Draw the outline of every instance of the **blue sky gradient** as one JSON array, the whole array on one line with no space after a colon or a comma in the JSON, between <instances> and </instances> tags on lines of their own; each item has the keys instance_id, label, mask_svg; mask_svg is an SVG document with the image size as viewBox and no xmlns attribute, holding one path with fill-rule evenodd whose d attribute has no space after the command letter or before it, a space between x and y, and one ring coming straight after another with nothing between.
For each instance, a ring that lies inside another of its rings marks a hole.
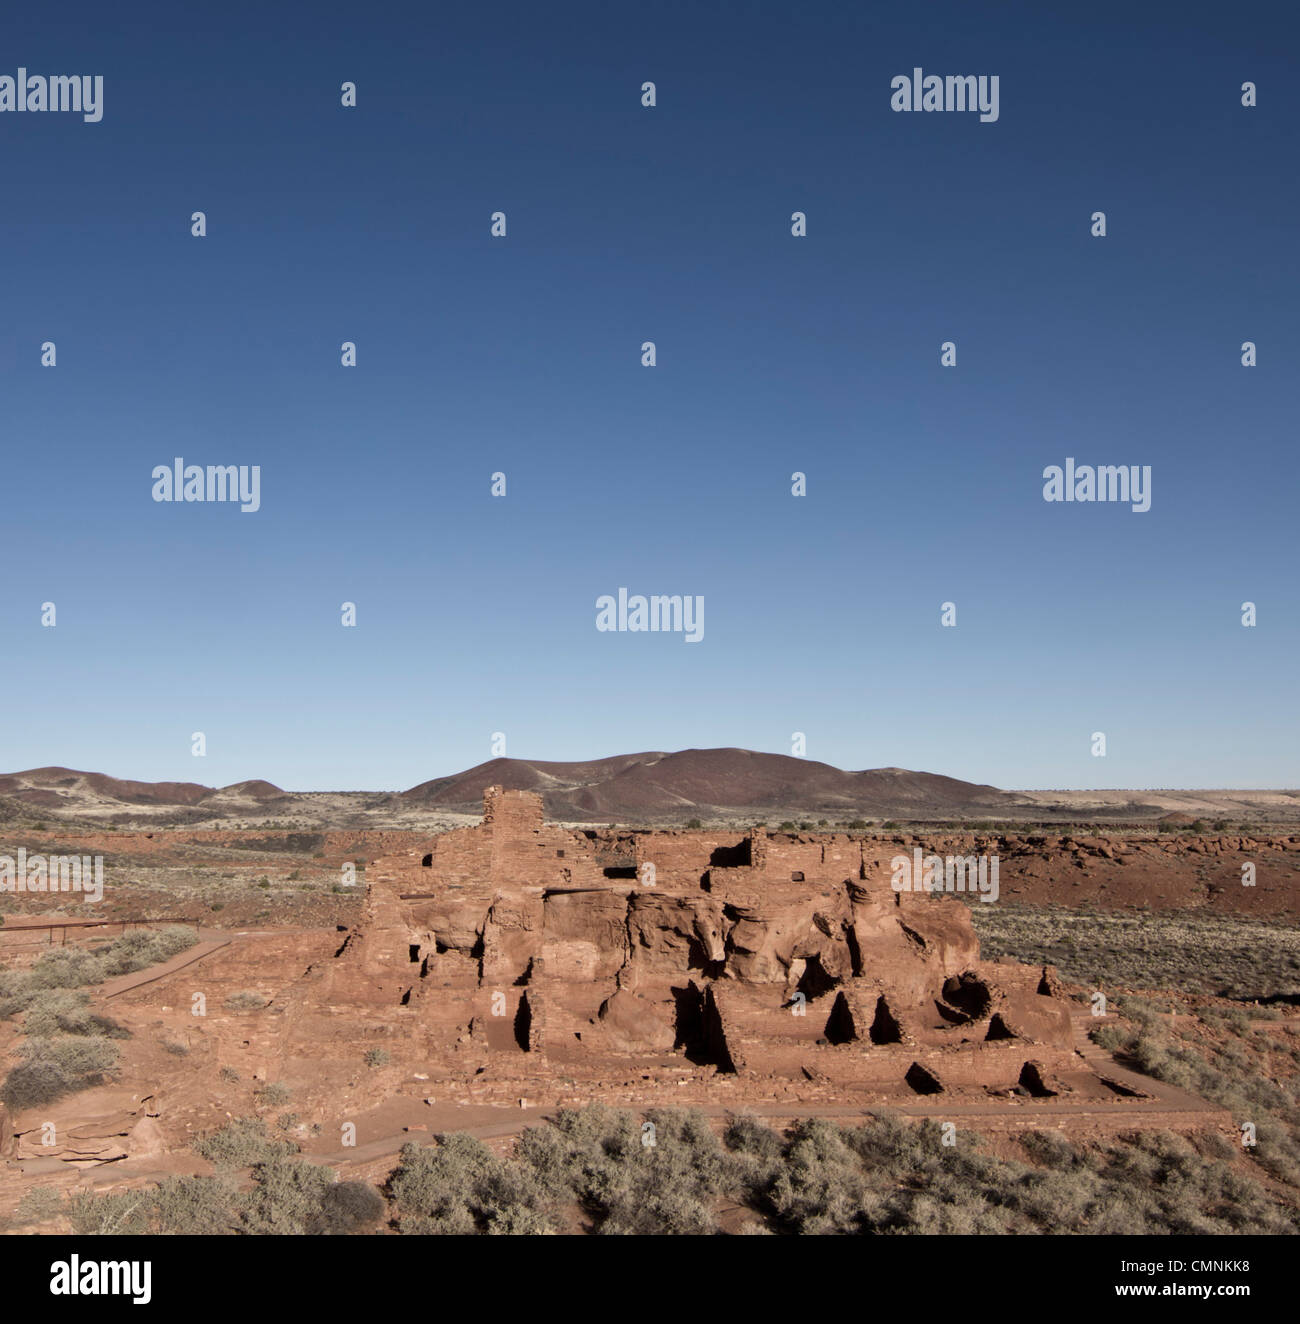
<instances>
[{"instance_id":1,"label":"blue sky gradient","mask_svg":"<svg viewBox=\"0 0 1300 1324\"><path fill-rule=\"evenodd\" d=\"M559 760L723 744L787 753L798 730L811 757L853 769L897 764L1010 787L1296 786L1296 613L1297 11L1279 4L1150 6L722 4L705 4L425 6L67 6L0 17L0 73L103 74L105 117L0 114L6 192L0 359L7 553L3 558L0 771L50 764L217 785L260 776L292 789L396 789L485 760L498 730L511 756ZM151 470L178 455L193 463L261 465L262 508L153 502ZM919 65L928 73L999 75L1000 119L890 111L890 79ZM1066 460L1153 467L1153 507L1044 503L1042 470ZM596 632L595 600L618 591L703 595L706 637ZM339 106L342 81L357 82L357 108ZM508 213L508 237L489 236L494 210ZM1242 341L1257 342L1259 366L1240 366ZM342 341L357 343L358 367L340 367ZM957 367L940 367L942 341L957 342ZM342 602L357 603L357 628L339 626ZM208 237L190 236L192 211L207 213ZM658 367L640 366L642 341L657 343ZM1258 627L1241 627L1242 601L1258 604ZM1090 756L1091 732L1107 733L1107 758ZM44 340L57 342L58 367L40 367ZM57 603L57 628L40 627L42 602ZM957 603L957 628L940 627L942 602Z\"/></svg>"}]
</instances>

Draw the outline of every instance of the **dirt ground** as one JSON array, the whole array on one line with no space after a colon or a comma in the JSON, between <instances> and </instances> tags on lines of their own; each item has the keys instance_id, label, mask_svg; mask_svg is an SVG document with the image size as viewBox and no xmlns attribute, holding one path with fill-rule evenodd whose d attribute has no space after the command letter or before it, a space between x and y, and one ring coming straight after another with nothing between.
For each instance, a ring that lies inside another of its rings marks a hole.
<instances>
[{"instance_id":1,"label":"dirt ground","mask_svg":"<svg viewBox=\"0 0 1300 1324\"><path fill-rule=\"evenodd\" d=\"M162 966L109 981L92 991L94 1006L130 1030L114 1080L45 1108L17 1140L7 1119L3 1168L0 1168L0 1217L35 1183L60 1189L114 1189L179 1173L211 1173L211 1165L196 1156L189 1142L237 1117L260 1116L310 1158L378 1183L392 1170L402 1143L462 1128L494 1144L505 1144L556 1108L596 1100L633 1108L675 1102L701 1108L719 1125L736 1110L753 1111L776 1126L810 1114L843 1119L847 1124L867 1111L922 1117L954 1112L902 1094L847 1103L830 1097L816 1082L767 1080L760 1069L749 1083L700 1078L687 1068L622 1081L557 1077L546 1089L518 1075L508 1058L430 1062L421 1071L384 1049L401 1027L376 1024L354 1043L322 1042L304 1014L301 994L314 966L327 961L357 923L365 891L365 862L377 857L422 849L429 838L421 831L156 830L146 832L48 830L21 834L28 852L104 855L106 893L102 903L92 907L75 896L3 895L0 962L13 968L30 964L52 945L101 941L121 932L125 920L181 920L199 929L199 944ZM914 845L942 854L977 847L1001 854L1001 901L972 902L986 955L1060 965L1079 1002L1078 1049L1122 1080L1125 1071L1086 1038L1093 954L1077 935L1091 932L1099 949L1123 948L1131 964L1104 972L1108 986L1168 992L1172 1006L1190 992L1186 971L1200 963L1222 970L1235 925L1251 927L1293 941L1300 902L1300 838L1290 835L1110 833L1103 837L930 833L880 834L909 852ZM960 1121L988 1133L992 1152L1018 1153L1016 1135L1024 1127L1062 1130L1079 1140L1113 1135L1117 1127L1210 1128L1231 1137L1234 1118L1189 1091L1127 1076L1139 1097L1085 1107L1028 1099L985 1107L970 1104ZM1271 948L1257 965L1240 964L1234 997L1274 999L1283 1020L1269 1031L1293 1044L1300 985L1284 984L1287 970ZM21 1026L0 1021L0 1052L10 1063L21 1040ZM42 1148L36 1124L54 1124L59 1146ZM1241 951L1262 950L1256 929L1242 930ZM1256 864L1254 887L1242 886L1242 863ZM208 1012L194 1016L194 997L201 996Z\"/></svg>"}]
</instances>

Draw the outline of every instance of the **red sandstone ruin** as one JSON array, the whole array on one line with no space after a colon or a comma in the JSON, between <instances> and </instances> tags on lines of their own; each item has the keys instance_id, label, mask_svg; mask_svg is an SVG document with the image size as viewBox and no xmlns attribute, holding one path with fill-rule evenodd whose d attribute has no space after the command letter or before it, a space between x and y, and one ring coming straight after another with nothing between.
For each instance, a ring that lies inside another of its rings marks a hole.
<instances>
[{"instance_id":1,"label":"red sandstone ruin","mask_svg":"<svg viewBox=\"0 0 1300 1324\"><path fill-rule=\"evenodd\" d=\"M384 857L369 867L366 916L328 965L309 974L326 985L309 999L341 1013L351 1005L372 1024L379 1008L418 1058L452 1069L457 1058L498 1079L587 1083L672 1080L713 1090L729 1084L758 1097L879 1097L939 1094L1107 1094L1106 1088L1075 1051L1070 1009L1048 972L1007 962L981 963L968 908L953 898L893 891L889 866L897 846L838 834L770 834L760 827L743 836L705 831L580 831L544 824L541 796L493 787L485 792L482 824L440 834L427 853Z\"/></svg>"}]
</instances>

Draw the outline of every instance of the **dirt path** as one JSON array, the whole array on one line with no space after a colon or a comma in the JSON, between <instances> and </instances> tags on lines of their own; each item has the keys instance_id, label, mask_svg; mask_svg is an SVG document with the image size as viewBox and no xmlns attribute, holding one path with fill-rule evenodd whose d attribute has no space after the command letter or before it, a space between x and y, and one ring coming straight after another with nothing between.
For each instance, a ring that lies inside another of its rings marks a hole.
<instances>
[{"instance_id":1,"label":"dirt path","mask_svg":"<svg viewBox=\"0 0 1300 1324\"><path fill-rule=\"evenodd\" d=\"M103 999L108 999L142 986L155 982L202 959L229 945L237 935L222 935L217 937L201 938L200 942L166 961L139 971L113 978L93 988L93 993Z\"/></svg>"}]
</instances>

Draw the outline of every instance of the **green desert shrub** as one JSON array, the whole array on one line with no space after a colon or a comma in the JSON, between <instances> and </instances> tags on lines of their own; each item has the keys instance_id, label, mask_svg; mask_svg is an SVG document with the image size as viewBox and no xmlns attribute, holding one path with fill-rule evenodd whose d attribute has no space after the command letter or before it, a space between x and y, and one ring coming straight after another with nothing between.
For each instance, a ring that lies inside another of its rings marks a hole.
<instances>
[{"instance_id":1,"label":"green desert shrub","mask_svg":"<svg viewBox=\"0 0 1300 1324\"><path fill-rule=\"evenodd\" d=\"M453 1235L480 1232L550 1231L546 1192L529 1166L501 1159L478 1140L461 1132L436 1136L434 1146L404 1145L399 1166L390 1179L389 1192L397 1209L399 1230L404 1233Z\"/></svg>"},{"instance_id":2,"label":"green desert shrub","mask_svg":"<svg viewBox=\"0 0 1300 1324\"><path fill-rule=\"evenodd\" d=\"M245 1231L256 1234L303 1235L319 1220L326 1190L335 1181L331 1168L298 1158L278 1157L256 1166L253 1172L254 1189L244 1198L241 1224Z\"/></svg>"},{"instance_id":3,"label":"green desert shrub","mask_svg":"<svg viewBox=\"0 0 1300 1324\"><path fill-rule=\"evenodd\" d=\"M754 1204L772 1183L783 1160L784 1148L782 1137L770 1127L752 1115L741 1113L730 1118L723 1134L723 1140L729 1155L729 1166L732 1184L746 1203Z\"/></svg>"},{"instance_id":4,"label":"green desert shrub","mask_svg":"<svg viewBox=\"0 0 1300 1324\"><path fill-rule=\"evenodd\" d=\"M270 1136L265 1121L255 1117L236 1118L217 1131L193 1141L192 1147L195 1152L221 1169L240 1170L291 1156L298 1152L298 1146L293 1141L274 1139Z\"/></svg>"},{"instance_id":5,"label":"green desert shrub","mask_svg":"<svg viewBox=\"0 0 1300 1324\"><path fill-rule=\"evenodd\" d=\"M20 1049L21 1061L9 1074L0 1088L0 1101L14 1111L40 1106L100 1083L116 1064L118 1050L104 1039L76 1036L28 1037Z\"/></svg>"},{"instance_id":6,"label":"green desert shrub","mask_svg":"<svg viewBox=\"0 0 1300 1324\"><path fill-rule=\"evenodd\" d=\"M367 1182L353 1181L340 1181L326 1187L321 1198L319 1212L308 1231L324 1235L352 1235L366 1232L378 1224L386 1212L386 1203L375 1188Z\"/></svg>"},{"instance_id":7,"label":"green desert shrub","mask_svg":"<svg viewBox=\"0 0 1300 1324\"><path fill-rule=\"evenodd\" d=\"M152 1218L154 1207L154 1194L149 1188L97 1196L91 1191L73 1191L68 1198L66 1210L74 1235L147 1235L153 1231Z\"/></svg>"},{"instance_id":8,"label":"green desert shrub","mask_svg":"<svg viewBox=\"0 0 1300 1324\"><path fill-rule=\"evenodd\" d=\"M24 1062L49 1061L70 1077L102 1074L112 1069L117 1060L117 1050L111 1043L91 1037L77 1036L29 1037L21 1044L20 1053Z\"/></svg>"},{"instance_id":9,"label":"green desert shrub","mask_svg":"<svg viewBox=\"0 0 1300 1324\"><path fill-rule=\"evenodd\" d=\"M137 929L126 933L109 946L102 955L106 977L136 972L169 959L195 945L198 938L196 930L187 926L173 925L159 930Z\"/></svg>"},{"instance_id":10,"label":"green desert shrub","mask_svg":"<svg viewBox=\"0 0 1300 1324\"><path fill-rule=\"evenodd\" d=\"M237 1188L224 1176L173 1176L162 1181L153 1193L151 1213L158 1232L173 1235L230 1235L240 1226L238 1212L242 1197Z\"/></svg>"},{"instance_id":11,"label":"green desert shrub","mask_svg":"<svg viewBox=\"0 0 1300 1324\"><path fill-rule=\"evenodd\" d=\"M99 1196L89 1192L75 1192L64 1209L75 1232L84 1235L135 1234L190 1235L260 1235L353 1234L375 1229L386 1208L376 1189L362 1182L336 1182L331 1169L280 1153L252 1166L252 1187L242 1191L227 1175L170 1177L153 1187ZM57 1192L53 1208L58 1211Z\"/></svg>"},{"instance_id":12,"label":"green desert shrub","mask_svg":"<svg viewBox=\"0 0 1300 1324\"><path fill-rule=\"evenodd\" d=\"M777 1220L789 1230L800 1233L840 1233L864 1231L868 1207L874 1202L861 1161L846 1142L841 1129L824 1119L815 1118L797 1124L776 1174L763 1197Z\"/></svg>"},{"instance_id":13,"label":"green desert shrub","mask_svg":"<svg viewBox=\"0 0 1300 1324\"><path fill-rule=\"evenodd\" d=\"M47 1037L62 1034L123 1039L130 1038L130 1032L110 1017L99 1015L88 1010L89 996L84 991L69 989L57 989L44 993L29 1006L23 1020L23 1031L28 1036Z\"/></svg>"},{"instance_id":14,"label":"green desert shrub","mask_svg":"<svg viewBox=\"0 0 1300 1324\"><path fill-rule=\"evenodd\" d=\"M0 1086L0 1101L12 1111L20 1112L28 1108L44 1105L75 1091L75 1086L49 1063L23 1063L13 1068Z\"/></svg>"},{"instance_id":15,"label":"green desert shrub","mask_svg":"<svg viewBox=\"0 0 1300 1324\"><path fill-rule=\"evenodd\" d=\"M26 1226L45 1222L57 1216L62 1210L62 1198L58 1190L52 1187L33 1187L24 1193L15 1211L12 1221L15 1226Z\"/></svg>"},{"instance_id":16,"label":"green desert shrub","mask_svg":"<svg viewBox=\"0 0 1300 1324\"><path fill-rule=\"evenodd\" d=\"M663 1109L650 1111L643 1120L630 1113L598 1106L560 1110L551 1126L531 1128L521 1136L515 1158L529 1168L553 1202L576 1202L602 1234L704 1233L715 1230L714 1197L737 1183L738 1163L723 1149L702 1113Z\"/></svg>"},{"instance_id":17,"label":"green desert shrub","mask_svg":"<svg viewBox=\"0 0 1300 1324\"><path fill-rule=\"evenodd\" d=\"M604 1214L597 1227L601 1234L663 1235L699 1235L716 1231L715 1198L735 1184L733 1165L703 1115L697 1112L660 1109L649 1112L644 1119L654 1127L653 1134L640 1128L639 1155L634 1151L619 1173L622 1180L596 1211ZM653 1135L653 1145L643 1143Z\"/></svg>"}]
</instances>

